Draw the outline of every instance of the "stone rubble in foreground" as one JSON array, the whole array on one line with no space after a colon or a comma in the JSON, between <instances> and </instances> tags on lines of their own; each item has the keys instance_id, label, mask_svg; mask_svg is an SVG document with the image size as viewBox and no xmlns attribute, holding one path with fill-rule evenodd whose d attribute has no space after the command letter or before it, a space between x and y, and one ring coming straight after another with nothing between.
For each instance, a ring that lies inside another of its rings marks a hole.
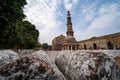
<instances>
[{"instance_id":1,"label":"stone rubble in foreground","mask_svg":"<svg viewBox=\"0 0 120 80\"><path fill-rule=\"evenodd\" d=\"M61 51L56 57L55 62L60 71L62 72L66 79L67 80L120 80L120 50L95 50L91 51L87 50L88 51L82 50L78 51Z\"/></svg>"},{"instance_id":2,"label":"stone rubble in foreground","mask_svg":"<svg viewBox=\"0 0 120 80\"><path fill-rule=\"evenodd\" d=\"M0 66L0 80L65 80L64 76L62 75L56 67L51 61L50 57L43 51L37 51L33 53L25 53L28 55L24 55L20 57L19 57L18 53L15 52L11 50L3 50L5 51L0 51L0 58L5 58L5 61L4 59L2 63L2 59L0 59L1 60L0 65L1 63L4 65ZM8 63L4 63L8 61L9 61ZM8 56L11 55L10 57ZM16 56L18 57L13 57ZM10 59L12 58L13 60Z\"/></svg>"},{"instance_id":3,"label":"stone rubble in foreground","mask_svg":"<svg viewBox=\"0 0 120 80\"><path fill-rule=\"evenodd\" d=\"M17 53L11 50L0 50L0 66L2 66L11 62L12 61L20 58L17 54Z\"/></svg>"},{"instance_id":4,"label":"stone rubble in foreground","mask_svg":"<svg viewBox=\"0 0 120 80\"><path fill-rule=\"evenodd\" d=\"M7 50L0 50L0 80L120 80L120 50L88 50L70 51L56 51L58 52L52 51L46 51L48 52L42 51L22 50L18 52L19 51ZM55 58L56 59L51 59L51 58ZM56 53L55 55L53 54ZM56 65L54 64L56 63ZM55 60L55 63L54 62Z\"/></svg>"}]
</instances>

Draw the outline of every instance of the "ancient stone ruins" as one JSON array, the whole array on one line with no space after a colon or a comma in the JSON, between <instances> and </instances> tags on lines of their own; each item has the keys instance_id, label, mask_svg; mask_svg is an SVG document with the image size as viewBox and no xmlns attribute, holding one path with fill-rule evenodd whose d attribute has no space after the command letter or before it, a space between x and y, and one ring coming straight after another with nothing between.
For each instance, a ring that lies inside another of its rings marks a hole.
<instances>
[{"instance_id":1,"label":"ancient stone ruins","mask_svg":"<svg viewBox=\"0 0 120 80\"><path fill-rule=\"evenodd\" d=\"M55 51L47 51L37 50L39 51L33 50L0 50L0 80L120 80L120 33L113 34L100 37L94 37L90 39L82 41L76 41L72 27L71 16L70 18L70 13L68 10L67 21L67 33L66 31L67 36L61 35L55 38L52 43L52 49Z\"/></svg>"},{"instance_id":2,"label":"ancient stone ruins","mask_svg":"<svg viewBox=\"0 0 120 80\"><path fill-rule=\"evenodd\" d=\"M27 50L0 50L0 80L120 80L120 50L81 50L75 51L71 50L53 51L45 51L39 50L41 51Z\"/></svg>"},{"instance_id":3,"label":"ancient stone ruins","mask_svg":"<svg viewBox=\"0 0 120 80\"><path fill-rule=\"evenodd\" d=\"M89 39L81 41L76 41L75 37L74 36L74 32L72 27L72 23L70 13L68 10L67 19L67 29L66 36L62 35L62 34L59 36L55 37L52 41L52 50L58 51L61 50L99 50L103 49L101 50L110 49L115 49L119 50L118 49L120 50L120 32L116 33L103 36L99 37L93 37Z\"/></svg>"}]
</instances>

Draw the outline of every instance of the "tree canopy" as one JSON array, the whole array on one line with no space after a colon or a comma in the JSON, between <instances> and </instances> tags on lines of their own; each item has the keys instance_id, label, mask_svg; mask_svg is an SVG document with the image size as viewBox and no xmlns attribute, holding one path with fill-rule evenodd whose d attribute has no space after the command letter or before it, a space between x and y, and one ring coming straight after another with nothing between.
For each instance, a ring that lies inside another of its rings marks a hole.
<instances>
[{"instance_id":1,"label":"tree canopy","mask_svg":"<svg viewBox=\"0 0 120 80\"><path fill-rule=\"evenodd\" d=\"M47 43L43 43L42 45L42 49L47 50L48 50L49 47Z\"/></svg>"},{"instance_id":2,"label":"tree canopy","mask_svg":"<svg viewBox=\"0 0 120 80\"><path fill-rule=\"evenodd\" d=\"M11 48L33 48L38 44L38 40L39 32L35 27L34 25L29 22L23 19L25 19L25 16L23 12L24 5L28 4L27 3L26 0L0 0L0 49Z\"/></svg>"}]
</instances>

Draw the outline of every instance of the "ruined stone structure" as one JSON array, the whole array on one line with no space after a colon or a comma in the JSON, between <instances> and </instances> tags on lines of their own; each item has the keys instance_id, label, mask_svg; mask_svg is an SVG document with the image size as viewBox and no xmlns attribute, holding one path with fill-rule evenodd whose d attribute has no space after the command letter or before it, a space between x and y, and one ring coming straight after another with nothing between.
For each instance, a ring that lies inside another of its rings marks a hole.
<instances>
[{"instance_id":1,"label":"ruined stone structure","mask_svg":"<svg viewBox=\"0 0 120 80\"><path fill-rule=\"evenodd\" d=\"M66 79L67 80L120 80L120 64L119 66L120 62L120 50L86 50L82 51L80 50L76 51L72 51L68 50L66 51L62 50L64 51L60 51L60 53L56 55L55 62L55 63L60 71L61 71Z\"/></svg>"},{"instance_id":2,"label":"ruined stone structure","mask_svg":"<svg viewBox=\"0 0 120 80\"><path fill-rule=\"evenodd\" d=\"M78 43L75 38L74 36L74 32L72 28L72 25L70 13L68 10L67 19L67 30L66 35L68 36L61 35L57 37L55 37L52 41L52 50L77 50L78 48Z\"/></svg>"},{"instance_id":3,"label":"ruined stone structure","mask_svg":"<svg viewBox=\"0 0 120 80\"><path fill-rule=\"evenodd\" d=\"M93 37L93 38L81 41L79 41L79 49L86 49L84 50L88 49L92 49L96 50L101 49L120 49L120 32L118 33L116 33L112 34L99 37Z\"/></svg>"},{"instance_id":4,"label":"ruined stone structure","mask_svg":"<svg viewBox=\"0 0 120 80\"><path fill-rule=\"evenodd\" d=\"M67 35L64 40L64 43L62 44L63 50L77 50L78 48L78 43L75 38L74 36L74 32L72 28L72 25L70 13L68 10L67 19L67 30L66 35Z\"/></svg>"},{"instance_id":5,"label":"ruined stone structure","mask_svg":"<svg viewBox=\"0 0 120 80\"><path fill-rule=\"evenodd\" d=\"M56 37L52 40L52 50L62 50L62 45L64 42L65 36L61 34L60 36Z\"/></svg>"},{"instance_id":6,"label":"ruined stone structure","mask_svg":"<svg viewBox=\"0 0 120 80\"><path fill-rule=\"evenodd\" d=\"M52 42L52 50L84 50L82 49L86 50L91 49L91 50L106 49L120 49L120 32L118 33L116 33L112 34L99 37L93 37L90 39L85 40L81 41L78 42L78 40L77 42L74 36L74 32L72 28L72 25L70 13L68 10L67 19L67 30L66 35L68 36L61 35L57 37L54 38Z\"/></svg>"}]
</instances>

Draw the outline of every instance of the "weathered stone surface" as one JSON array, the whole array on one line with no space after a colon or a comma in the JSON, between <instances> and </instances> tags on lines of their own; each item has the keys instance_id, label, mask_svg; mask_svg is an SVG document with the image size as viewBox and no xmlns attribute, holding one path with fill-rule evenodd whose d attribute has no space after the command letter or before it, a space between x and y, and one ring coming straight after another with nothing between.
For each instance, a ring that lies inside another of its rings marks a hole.
<instances>
[{"instance_id":1,"label":"weathered stone surface","mask_svg":"<svg viewBox=\"0 0 120 80\"><path fill-rule=\"evenodd\" d=\"M63 76L63 75L58 72L57 73L57 69L52 63L49 56L43 51L38 51L36 52L35 52L29 55L24 56L16 60L11 62L8 64L1 67L0 68L0 80L65 80Z\"/></svg>"},{"instance_id":2,"label":"weathered stone surface","mask_svg":"<svg viewBox=\"0 0 120 80\"><path fill-rule=\"evenodd\" d=\"M17 53L20 57L24 56L29 55L36 51L37 50L31 49L16 49L13 51L17 52Z\"/></svg>"},{"instance_id":3,"label":"weathered stone surface","mask_svg":"<svg viewBox=\"0 0 120 80\"><path fill-rule=\"evenodd\" d=\"M120 53L120 51L78 51L74 52L68 51L61 51L57 56L55 60L55 62L57 66L61 71L64 75L66 79L67 80L120 80L120 68L118 64L119 64L119 58L117 57ZM114 54L115 52L115 56Z\"/></svg>"},{"instance_id":4,"label":"weathered stone surface","mask_svg":"<svg viewBox=\"0 0 120 80\"><path fill-rule=\"evenodd\" d=\"M0 50L0 66L2 66L9 63L14 60L18 59L19 57L16 52L15 52L11 50Z\"/></svg>"},{"instance_id":5,"label":"weathered stone surface","mask_svg":"<svg viewBox=\"0 0 120 80\"><path fill-rule=\"evenodd\" d=\"M113 59L115 59L116 66L117 64L120 68L120 56L117 56Z\"/></svg>"}]
</instances>

